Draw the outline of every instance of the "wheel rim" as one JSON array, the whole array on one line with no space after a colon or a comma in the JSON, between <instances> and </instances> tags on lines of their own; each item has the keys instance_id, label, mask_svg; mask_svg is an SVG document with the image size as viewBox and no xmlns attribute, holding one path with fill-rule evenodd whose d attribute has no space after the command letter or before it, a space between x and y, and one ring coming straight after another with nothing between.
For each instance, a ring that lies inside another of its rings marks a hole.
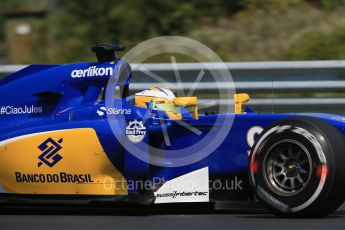
<instances>
[{"instance_id":1,"label":"wheel rim","mask_svg":"<svg viewBox=\"0 0 345 230\"><path fill-rule=\"evenodd\" d=\"M264 177L266 182L272 191L281 196L293 196L299 193L304 190L310 180L312 167L312 163L310 154L304 146L300 143L294 140L282 140L274 145L269 149L265 159L263 163Z\"/></svg>"}]
</instances>

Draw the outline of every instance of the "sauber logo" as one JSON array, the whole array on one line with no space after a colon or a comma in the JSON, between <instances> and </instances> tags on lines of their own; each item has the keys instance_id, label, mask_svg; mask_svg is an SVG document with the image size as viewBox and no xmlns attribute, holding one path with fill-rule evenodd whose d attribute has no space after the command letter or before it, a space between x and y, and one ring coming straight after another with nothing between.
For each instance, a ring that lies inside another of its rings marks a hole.
<instances>
[{"instance_id":1,"label":"sauber logo","mask_svg":"<svg viewBox=\"0 0 345 230\"><path fill-rule=\"evenodd\" d=\"M247 138L247 143L250 149L247 151L248 155L250 155L251 149L254 145L257 138L261 133L264 129L262 127L258 126L254 126L250 128L247 133L246 140Z\"/></svg>"},{"instance_id":2,"label":"sauber logo","mask_svg":"<svg viewBox=\"0 0 345 230\"><path fill-rule=\"evenodd\" d=\"M74 78L90 77L105 76L109 76L113 75L113 68L109 67L105 68L103 67L97 68L96 66L92 66L86 69L73 70L71 73L71 77Z\"/></svg>"},{"instance_id":3,"label":"sauber logo","mask_svg":"<svg viewBox=\"0 0 345 230\"><path fill-rule=\"evenodd\" d=\"M39 160L38 167L39 167L43 165L43 163L49 166L50 167L52 167L62 159L63 157L57 153L62 149L62 146L60 145L63 141L63 139L62 138L57 141L56 141L51 138L49 138L46 140L41 144L37 147L42 151L42 154L38 157L40 161Z\"/></svg>"}]
</instances>

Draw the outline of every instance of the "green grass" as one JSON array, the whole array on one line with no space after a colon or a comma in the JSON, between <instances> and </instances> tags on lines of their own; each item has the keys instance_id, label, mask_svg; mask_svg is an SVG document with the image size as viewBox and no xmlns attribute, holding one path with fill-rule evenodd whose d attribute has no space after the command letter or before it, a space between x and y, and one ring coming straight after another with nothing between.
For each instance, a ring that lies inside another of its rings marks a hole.
<instances>
[{"instance_id":1,"label":"green grass","mask_svg":"<svg viewBox=\"0 0 345 230\"><path fill-rule=\"evenodd\" d=\"M231 18L221 18L216 24L210 25L204 25L190 32L188 36L204 43L213 49L226 61L250 61L273 60L301 60L306 59L310 60L325 59L344 59L345 55L344 45L345 25L345 8L341 7L331 11L322 10L318 8L308 5L303 5L302 7L292 8L274 11L270 10L252 10L244 11Z\"/></svg>"}]
</instances>

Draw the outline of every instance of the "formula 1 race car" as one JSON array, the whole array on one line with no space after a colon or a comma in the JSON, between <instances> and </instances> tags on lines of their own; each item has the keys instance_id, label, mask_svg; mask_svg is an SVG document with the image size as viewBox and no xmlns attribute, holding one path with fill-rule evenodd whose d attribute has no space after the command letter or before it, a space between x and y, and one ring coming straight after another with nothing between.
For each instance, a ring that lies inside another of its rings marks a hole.
<instances>
[{"instance_id":1,"label":"formula 1 race car","mask_svg":"<svg viewBox=\"0 0 345 230\"><path fill-rule=\"evenodd\" d=\"M260 114L242 111L242 104L250 99L245 93L234 95L235 112L202 115L198 113L198 101L196 97L177 97L167 88L155 87L130 95L129 85L132 74L129 64L118 59L114 53L125 48L120 45L100 45L91 49L97 54L98 62L57 65L31 65L5 78L0 81L0 204L21 203L41 203L60 202L86 204L93 202L135 203L149 205L184 203L196 203L217 204L227 201L259 202L278 215L288 217L317 217L326 215L337 209L345 200L345 117L325 114Z\"/></svg>"}]
</instances>

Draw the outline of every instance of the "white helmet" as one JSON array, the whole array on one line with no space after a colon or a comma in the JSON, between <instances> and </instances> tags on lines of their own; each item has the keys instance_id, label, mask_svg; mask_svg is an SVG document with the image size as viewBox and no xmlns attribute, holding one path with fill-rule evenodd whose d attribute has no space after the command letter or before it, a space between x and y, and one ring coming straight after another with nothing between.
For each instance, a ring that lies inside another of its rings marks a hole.
<instances>
[{"instance_id":1,"label":"white helmet","mask_svg":"<svg viewBox=\"0 0 345 230\"><path fill-rule=\"evenodd\" d=\"M162 98L167 99L171 101L173 101L173 100L175 97L174 93L169 89L160 87L154 87L135 94L135 96L139 96L155 98Z\"/></svg>"}]
</instances>

